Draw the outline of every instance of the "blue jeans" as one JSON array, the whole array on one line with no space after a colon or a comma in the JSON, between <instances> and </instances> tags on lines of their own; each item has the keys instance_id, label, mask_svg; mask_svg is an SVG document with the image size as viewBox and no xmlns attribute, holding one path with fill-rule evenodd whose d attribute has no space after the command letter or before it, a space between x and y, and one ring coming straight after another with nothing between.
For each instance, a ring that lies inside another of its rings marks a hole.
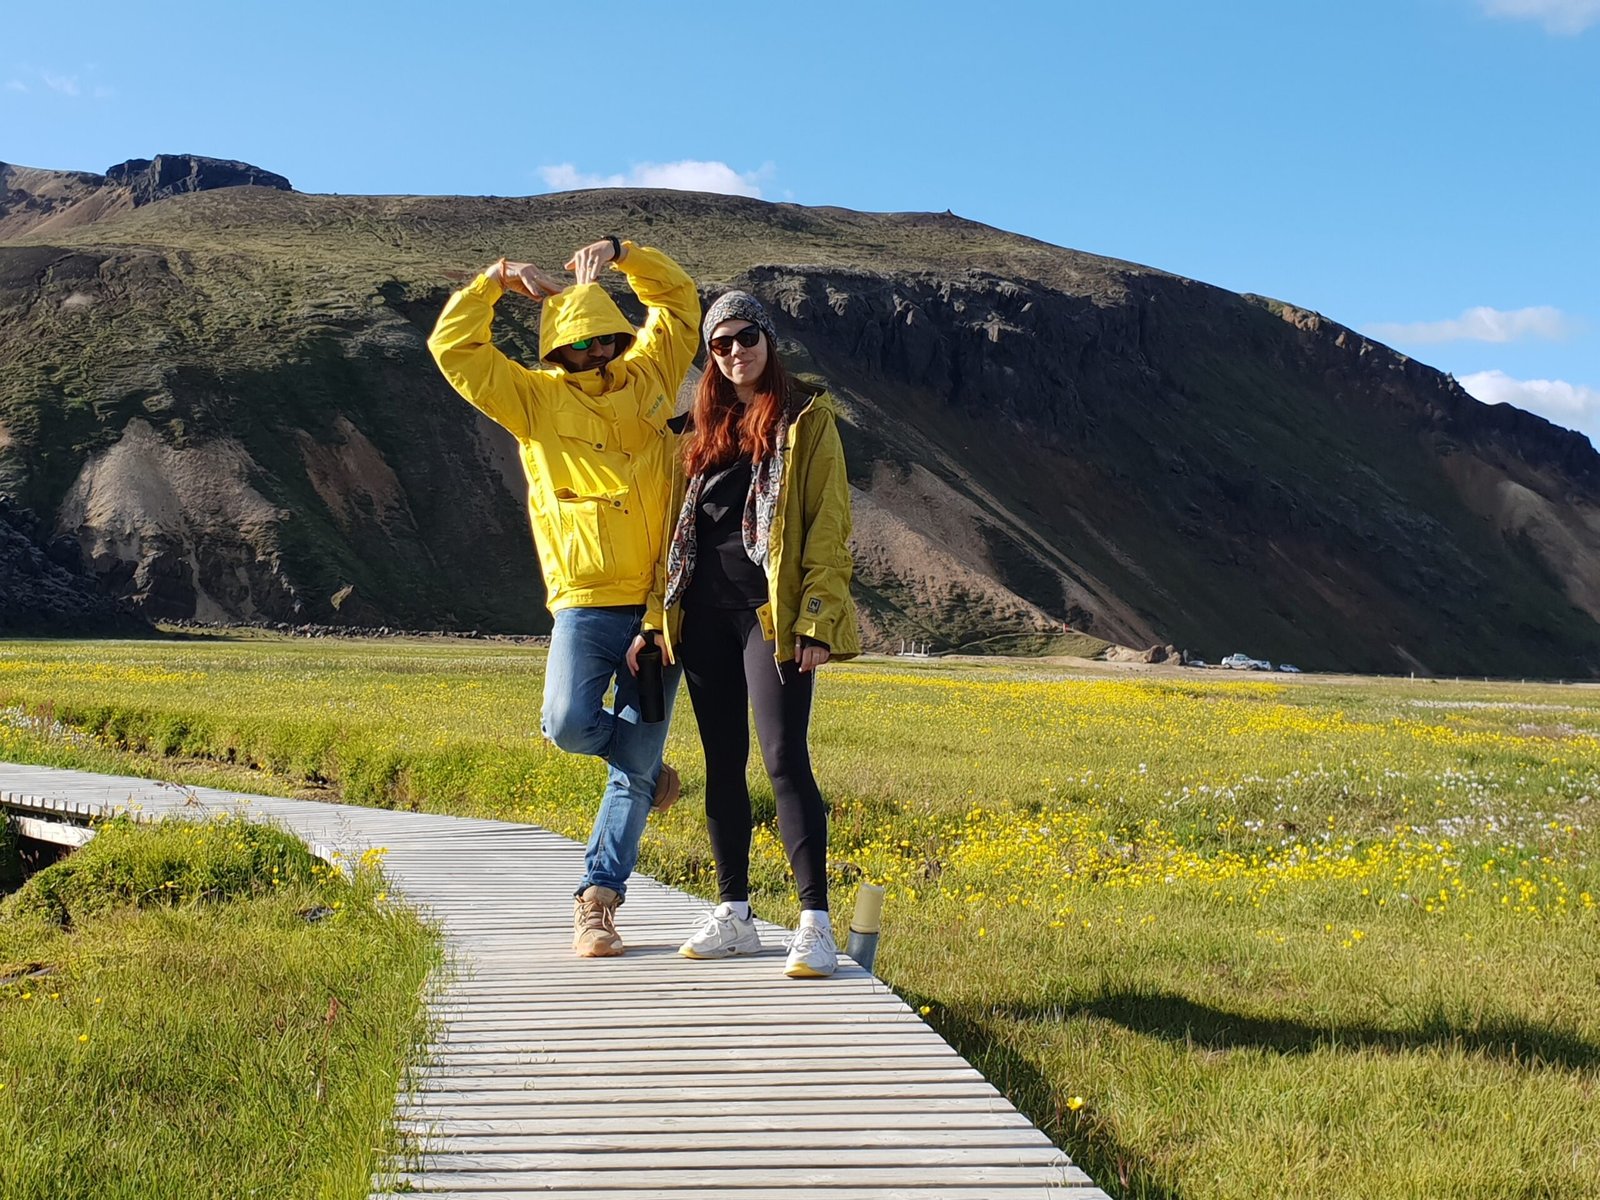
<instances>
[{"instance_id":1,"label":"blue jeans","mask_svg":"<svg viewBox=\"0 0 1600 1200\"><path fill-rule=\"evenodd\" d=\"M545 737L566 752L599 756L608 763L608 778L585 857L585 874L576 892L596 884L623 894L638 857L639 843L651 808L681 671L679 666L663 667L667 720L647 724L640 718L637 682L625 663L625 654L639 630L644 606L566 609L556 611L547 662L541 727ZM616 692L612 707L606 708L603 698L615 679Z\"/></svg>"}]
</instances>

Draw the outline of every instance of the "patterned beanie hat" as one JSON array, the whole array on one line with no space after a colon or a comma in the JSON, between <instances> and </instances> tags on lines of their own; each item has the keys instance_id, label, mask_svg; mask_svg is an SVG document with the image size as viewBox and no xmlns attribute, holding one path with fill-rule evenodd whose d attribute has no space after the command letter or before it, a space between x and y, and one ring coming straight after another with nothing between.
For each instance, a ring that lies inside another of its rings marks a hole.
<instances>
[{"instance_id":1,"label":"patterned beanie hat","mask_svg":"<svg viewBox=\"0 0 1600 1200\"><path fill-rule=\"evenodd\" d=\"M712 303L704 319L702 328L703 336L708 343L717 326L728 320L743 320L757 325L774 346L777 341L775 326L763 305L755 296L743 291L734 290L725 293Z\"/></svg>"}]
</instances>

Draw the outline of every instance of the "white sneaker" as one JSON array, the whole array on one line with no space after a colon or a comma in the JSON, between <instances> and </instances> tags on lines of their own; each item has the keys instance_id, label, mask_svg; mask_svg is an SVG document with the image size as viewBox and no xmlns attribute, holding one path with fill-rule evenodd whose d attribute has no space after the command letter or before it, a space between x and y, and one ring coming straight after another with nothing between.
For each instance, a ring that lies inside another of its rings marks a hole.
<instances>
[{"instance_id":1,"label":"white sneaker","mask_svg":"<svg viewBox=\"0 0 1600 1200\"><path fill-rule=\"evenodd\" d=\"M830 929L817 925L806 924L797 929L789 943L790 948L784 970L785 975L792 978L821 978L830 976L836 971L838 954L836 945Z\"/></svg>"},{"instance_id":2,"label":"white sneaker","mask_svg":"<svg viewBox=\"0 0 1600 1200\"><path fill-rule=\"evenodd\" d=\"M763 949L753 916L742 918L736 915L728 904L723 903L703 918L700 925L678 951L682 956L693 959L716 959L742 954L758 954Z\"/></svg>"}]
</instances>

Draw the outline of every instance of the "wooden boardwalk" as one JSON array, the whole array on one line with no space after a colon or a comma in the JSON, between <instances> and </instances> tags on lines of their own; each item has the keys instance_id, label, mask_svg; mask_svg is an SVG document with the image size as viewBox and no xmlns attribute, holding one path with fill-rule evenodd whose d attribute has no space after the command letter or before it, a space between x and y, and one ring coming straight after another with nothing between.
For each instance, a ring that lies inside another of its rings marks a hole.
<instances>
[{"instance_id":1,"label":"wooden boardwalk","mask_svg":"<svg viewBox=\"0 0 1600 1200\"><path fill-rule=\"evenodd\" d=\"M434 996L435 1038L398 1101L398 1118L421 1152L399 1179L413 1191L481 1200L542 1197L546 1200L754 1200L781 1195L799 1200L1017 1200L1027 1196L1107 1200L1101 1191L890 990L846 958L830 980L796 981L781 976L784 929L762 924L767 954L719 962L690 962L675 952L707 903L636 875L618 919L629 952L619 959L577 961L570 951L571 892L582 870L582 846L528 825L179 788L144 780L0 763L0 807L13 815L91 817L126 810L154 819L241 812L292 831L324 856L385 847L384 867L396 889L441 927L453 959Z\"/></svg>"}]
</instances>

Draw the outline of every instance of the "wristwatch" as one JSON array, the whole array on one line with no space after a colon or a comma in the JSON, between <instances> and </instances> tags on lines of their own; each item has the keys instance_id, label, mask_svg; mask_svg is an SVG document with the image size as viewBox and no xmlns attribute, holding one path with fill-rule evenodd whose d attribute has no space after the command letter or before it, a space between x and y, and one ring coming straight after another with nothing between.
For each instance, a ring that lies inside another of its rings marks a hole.
<instances>
[{"instance_id":1,"label":"wristwatch","mask_svg":"<svg viewBox=\"0 0 1600 1200\"><path fill-rule=\"evenodd\" d=\"M619 239L613 234L603 235L603 239L607 240L611 243L613 250L613 262L619 261L622 256L622 248Z\"/></svg>"}]
</instances>

